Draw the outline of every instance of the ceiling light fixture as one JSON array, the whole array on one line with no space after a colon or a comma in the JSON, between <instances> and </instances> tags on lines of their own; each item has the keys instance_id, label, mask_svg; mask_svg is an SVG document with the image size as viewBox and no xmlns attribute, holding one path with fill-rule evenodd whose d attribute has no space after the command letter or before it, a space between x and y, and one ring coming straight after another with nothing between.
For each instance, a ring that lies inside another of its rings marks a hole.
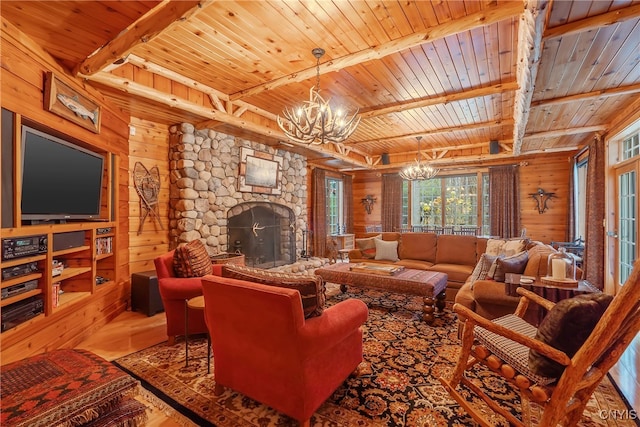
<instances>
[{"instance_id":1,"label":"ceiling light fixture","mask_svg":"<svg viewBox=\"0 0 640 427\"><path fill-rule=\"evenodd\" d=\"M421 136L416 137L418 144L418 152L416 158L416 163L403 169L399 174L403 179L412 181L417 180L426 180L434 178L438 173L439 169L434 168L427 163L421 164L420 160L421 156L420 146Z\"/></svg>"},{"instance_id":2,"label":"ceiling light fixture","mask_svg":"<svg viewBox=\"0 0 640 427\"><path fill-rule=\"evenodd\" d=\"M361 119L357 116L358 110L350 117L347 112L339 108L333 111L328 101L320 96L320 59L326 52L321 48L313 48L312 53L317 59L316 68L317 72L315 85L310 90L310 99L294 109L285 108L283 114L286 122L278 115L277 122L288 138L299 143L316 145L330 143L340 143L347 139L355 130Z\"/></svg>"}]
</instances>

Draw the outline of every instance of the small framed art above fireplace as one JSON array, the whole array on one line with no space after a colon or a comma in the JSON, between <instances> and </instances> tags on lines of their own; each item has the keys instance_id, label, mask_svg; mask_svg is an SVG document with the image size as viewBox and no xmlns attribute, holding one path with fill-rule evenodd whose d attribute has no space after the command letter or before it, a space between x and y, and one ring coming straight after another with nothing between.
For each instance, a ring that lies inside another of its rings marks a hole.
<instances>
[{"instance_id":1,"label":"small framed art above fireplace","mask_svg":"<svg viewBox=\"0 0 640 427\"><path fill-rule=\"evenodd\" d=\"M263 193L277 195L281 194L280 185L282 173L282 165L283 161L282 157L268 153L256 151L250 148L242 147L241 152L239 176L239 186L238 190L242 192Z\"/></svg>"}]
</instances>

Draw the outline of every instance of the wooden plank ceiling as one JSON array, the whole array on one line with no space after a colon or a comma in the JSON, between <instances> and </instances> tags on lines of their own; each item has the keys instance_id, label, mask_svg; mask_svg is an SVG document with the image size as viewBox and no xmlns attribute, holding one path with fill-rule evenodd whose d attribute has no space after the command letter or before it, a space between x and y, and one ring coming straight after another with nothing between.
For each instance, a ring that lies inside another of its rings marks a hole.
<instances>
[{"instance_id":1,"label":"wooden plank ceiling","mask_svg":"<svg viewBox=\"0 0 640 427\"><path fill-rule=\"evenodd\" d=\"M596 133L605 133L625 110L640 108L640 1L402 1L286 0L264 1L1 1L1 17L27 35L74 74L85 78L133 116L169 124L186 121L309 155L310 160L337 168L392 168L413 161L417 154L417 136L422 136L422 157L443 166L556 150L577 150L590 142ZM316 60L310 52L316 46L327 50L319 65L321 94L333 104L360 111L361 124L345 144L308 147L290 143L276 124L276 115L309 97L309 89L316 83ZM499 141L500 154L489 154L489 141ZM388 153L391 165L381 165L382 153Z\"/></svg>"}]
</instances>

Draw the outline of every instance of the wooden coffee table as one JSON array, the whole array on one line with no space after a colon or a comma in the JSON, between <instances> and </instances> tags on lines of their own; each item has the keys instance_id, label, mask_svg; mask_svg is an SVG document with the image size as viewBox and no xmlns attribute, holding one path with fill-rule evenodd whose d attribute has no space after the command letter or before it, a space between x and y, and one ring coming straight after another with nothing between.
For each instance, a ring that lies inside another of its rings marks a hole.
<instances>
[{"instance_id":1,"label":"wooden coffee table","mask_svg":"<svg viewBox=\"0 0 640 427\"><path fill-rule=\"evenodd\" d=\"M352 263L337 263L316 269L315 274L322 277L325 281L340 284L341 291L346 292L346 285L352 286L406 294L422 296L424 304L422 319L429 324L433 324L435 308L442 312L445 306L445 292L448 278L447 274L424 270L406 268L392 275L386 275L366 273L359 271L352 271L351 267L357 265Z\"/></svg>"}]
</instances>

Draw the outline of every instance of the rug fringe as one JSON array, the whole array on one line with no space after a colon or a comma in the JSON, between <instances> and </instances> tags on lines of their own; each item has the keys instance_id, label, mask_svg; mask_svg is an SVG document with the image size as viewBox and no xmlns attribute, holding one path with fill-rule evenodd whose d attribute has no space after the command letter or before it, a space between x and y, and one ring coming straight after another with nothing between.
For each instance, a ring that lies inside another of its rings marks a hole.
<instances>
[{"instance_id":1,"label":"rug fringe","mask_svg":"<svg viewBox=\"0 0 640 427\"><path fill-rule=\"evenodd\" d=\"M181 426L188 427L198 426L165 402L156 396L148 390L140 386L139 396L147 403L153 406L150 410L156 409L158 410Z\"/></svg>"}]
</instances>

